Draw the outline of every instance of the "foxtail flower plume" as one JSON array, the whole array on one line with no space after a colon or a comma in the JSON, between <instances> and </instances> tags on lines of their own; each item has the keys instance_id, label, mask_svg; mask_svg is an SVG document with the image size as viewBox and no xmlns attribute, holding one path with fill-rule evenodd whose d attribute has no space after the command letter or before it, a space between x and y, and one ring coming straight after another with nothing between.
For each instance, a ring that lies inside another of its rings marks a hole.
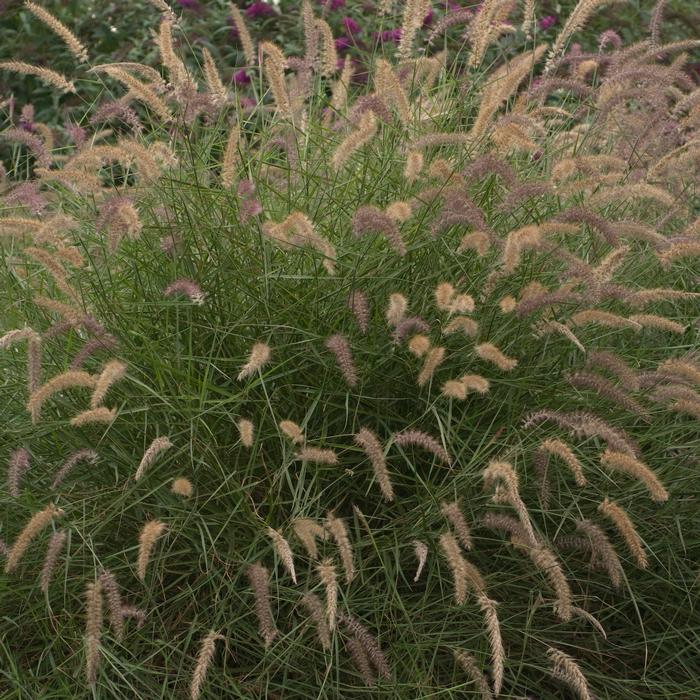
<instances>
[{"instance_id":1,"label":"foxtail flower plume","mask_svg":"<svg viewBox=\"0 0 700 700\"><path fill-rule=\"evenodd\" d=\"M355 570L352 545L351 545L346 525L343 519L337 517L332 513L329 512L326 518L325 527L332 537L337 546L345 574L346 582L351 583L355 575Z\"/></svg>"},{"instance_id":2,"label":"foxtail flower plume","mask_svg":"<svg viewBox=\"0 0 700 700\"><path fill-rule=\"evenodd\" d=\"M393 489L387 467L383 448L376 434L367 428L362 427L355 436L355 442L364 450L372 465L377 482L386 501L392 501L394 497Z\"/></svg>"},{"instance_id":3,"label":"foxtail flower plume","mask_svg":"<svg viewBox=\"0 0 700 700\"><path fill-rule=\"evenodd\" d=\"M25 0L25 7L41 21L62 40L74 57L80 62L86 62L88 58L86 48L74 34L61 22L56 17L46 10L33 2L29 0Z\"/></svg>"},{"instance_id":4,"label":"foxtail flower plume","mask_svg":"<svg viewBox=\"0 0 700 700\"><path fill-rule=\"evenodd\" d=\"M199 700L209 667L214 657L216 642L226 638L222 635L212 630L207 633L202 642L193 674L190 685L190 696L191 700Z\"/></svg>"},{"instance_id":5,"label":"foxtail flower plume","mask_svg":"<svg viewBox=\"0 0 700 700\"><path fill-rule=\"evenodd\" d=\"M22 531L18 535L10 549L6 559L4 570L6 574L12 573L17 567L24 554L31 543L39 534L43 530L55 519L63 515L63 510L52 504L50 504L43 509L35 513L28 521Z\"/></svg>"},{"instance_id":6,"label":"foxtail flower plume","mask_svg":"<svg viewBox=\"0 0 700 700\"><path fill-rule=\"evenodd\" d=\"M237 426L241 443L244 447L248 448L252 447L254 440L254 424L248 419L242 418L237 421Z\"/></svg>"},{"instance_id":7,"label":"foxtail flower plume","mask_svg":"<svg viewBox=\"0 0 700 700\"><path fill-rule=\"evenodd\" d=\"M566 685L578 696L578 700L593 700L587 681L582 671L572 657L557 649L553 648L549 648L547 654L553 665L552 672L552 676Z\"/></svg>"},{"instance_id":8,"label":"foxtail flower plume","mask_svg":"<svg viewBox=\"0 0 700 700\"><path fill-rule=\"evenodd\" d=\"M58 488L63 481L70 473L77 464L82 461L87 461L93 463L98 459L98 455L93 449L81 449L71 454L61 467L54 478L52 485L52 489Z\"/></svg>"},{"instance_id":9,"label":"foxtail flower plume","mask_svg":"<svg viewBox=\"0 0 700 700\"><path fill-rule=\"evenodd\" d=\"M326 348L332 352L335 356L337 364L345 380L349 387L353 388L357 385L358 377L348 340L343 334L334 334L327 339L325 343Z\"/></svg>"},{"instance_id":10,"label":"foxtail flower plume","mask_svg":"<svg viewBox=\"0 0 700 700\"><path fill-rule=\"evenodd\" d=\"M418 540L413 541L414 550L417 561L417 566L415 575L413 581L416 582L419 580L423 570L427 561L428 553L429 552L428 547L425 543Z\"/></svg>"},{"instance_id":11,"label":"foxtail flower plume","mask_svg":"<svg viewBox=\"0 0 700 700\"><path fill-rule=\"evenodd\" d=\"M67 534L65 530L59 530L54 532L48 544L42 568L40 579L40 588L44 594L48 593L50 583L57 565L58 559L65 545L67 538Z\"/></svg>"},{"instance_id":12,"label":"foxtail flower plume","mask_svg":"<svg viewBox=\"0 0 700 700\"><path fill-rule=\"evenodd\" d=\"M19 497L20 493L20 482L23 475L30 467L30 454L24 447L13 451L8 462L8 473L7 477L8 485L8 491L13 498Z\"/></svg>"},{"instance_id":13,"label":"foxtail flower plume","mask_svg":"<svg viewBox=\"0 0 700 700\"><path fill-rule=\"evenodd\" d=\"M302 601L315 625L317 636L324 650L329 650L331 646L330 629L327 621L322 602L316 594L309 592L302 596Z\"/></svg>"},{"instance_id":14,"label":"foxtail flower plume","mask_svg":"<svg viewBox=\"0 0 700 700\"><path fill-rule=\"evenodd\" d=\"M271 359L271 349L266 343L258 342L253 345L248 361L242 367L237 377L238 382L245 379L257 372Z\"/></svg>"},{"instance_id":15,"label":"foxtail flower plume","mask_svg":"<svg viewBox=\"0 0 700 700\"><path fill-rule=\"evenodd\" d=\"M103 617L102 587L100 581L87 583L86 596L86 618L85 641L86 667L86 677L89 685L93 685L96 681L101 652L101 640Z\"/></svg>"},{"instance_id":16,"label":"foxtail flower plume","mask_svg":"<svg viewBox=\"0 0 700 700\"><path fill-rule=\"evenodd\" d=\"M204 304L206 298L205 295L197 283L189 279L182 278L170 283L164 290L163 294L169 297L178 294L182 294L190 299L191 302L200 306Z\"/></svg>"},{"instance_id":17,"label":"foxtail flower plume","mask_svg":"<svg viewBox=\"0 0 700 700\"><path fill-rule=\"evenodd\" d=\"M295 585L297 581L292 550L287 541L280 532L268 526L267 532L279 557Z\"/></svg>"},{"instance_id":18,"label":"foxtail flower plume","mask_svg":"<svg viewBox=\"0 0 700 700\"><path fill-rule=\"evenodd\" d=\"M137 561L137 574L139 579L144 582L146 577L147 567L151 557L152 552L157 540L163 535L167 528L165 524L157 520L151 520L144 525L139 535L139 547Z\"/></svg>"},{"instance_id":19,"label":"foxtail flower plume","mask_svg":"<svg viewBox=\"0 0 700 700\"><path fill-rule=\"evenodd\" d=\"M653 470L639 460L623 452L619 452L608 449L601 456L601 463L613 470L622 472L631 476L641 482L647 489L651 497L655 502L660 503L667 501L669 496L667 491Z\"/></svg>"},{"instance_id":20,"label":"foxtail flower plume","mask_svg":"<svg viewBox=\"0 0 700 700\"><path fill-rule=\"evenodd\" d=\"M269 595L269 572L261 563L257 562L247 568L246 573L254 593L256 614L258 619L259 629L260 634L264 641L266 647L268 648L277 635L278 631L275 625Z\"/></svg>"},{"instance_id":21,"label":"foxtail flower plume","mask_svg":"<svg viewBox=\"0 0 700 700\"><path fill-rule=\"evenodd\" d=\"M186 498L190 498L193 494L194 490L192 483L186 477L178 477L173 480L171 484L171 492L176 495Z\"/></svg>"},{"instance_id":22,"label":"foxtail flower plume","mask_svg":"<svg viewBox=\"0 0 700 700\"><path fill-rule=\"evenodd\" d=\"M400 432L395 433L392 437L394 443L403 447L408 446L417 446L431 453L441 461L448 466L452 464L452 460L449 454L439 443L435 438L424 432L416 430L405 430Z\"/></svg>"},{"instance_id":23,"label":"foxtail flower plume","mask_svg":"<svg viewBox=\"0 0 700 700\"><path fill-rule=\"evenodd\" d=\"M316 538L325 539L327 534L325 529L319 524L307 518L300 518L293 521L292 526L296 536L303 544L310 558L314 559L318 559L318 549L316 543Z\"/></svg>"},{"instance_id":24,"label":"foxtail flower plume","mask_svg":"<svg viewBox=\"0 0 700 700\"><path fill-rule=\"evenodd\" d=\"M167 436L162 436L154 439L143 455L136 472L134 476L135 481L139 481L141 479L147 468L153 464L158 456L163 452L174 446Z\"/></svg>"}]
</instances>

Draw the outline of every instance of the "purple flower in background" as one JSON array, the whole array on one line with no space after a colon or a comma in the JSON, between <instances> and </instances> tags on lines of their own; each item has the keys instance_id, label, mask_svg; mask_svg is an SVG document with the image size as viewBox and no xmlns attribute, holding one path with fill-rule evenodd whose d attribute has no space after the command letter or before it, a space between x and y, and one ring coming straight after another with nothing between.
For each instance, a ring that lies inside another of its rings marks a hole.
<instances>
[{"instance_id":1,"label":"purple flower in background","mask_svg":"<svg viewBox=\"0 0 700 700\"><path fill-rule=\"evenodd\" d=\"M237 85L245 85L250 84L251 80L247 73L245 69L241 69L232 75L232 81Z\"/></svg>"},{"instance_id":2,"label":"purple flower in background","mask_svg":"<svg viewBox=\"0 0 700 700\"><path fill-rule=\"evenodd\" d=\"M328 6L330 10L339 9L345 5L345 0L320 0L320 4L325 5L323 6Z\"/></svg>"},{"instance_id":3,"label":"purple flower in background","mask_svg":"<svg viewBox=\"0 0 700 700\"><path fill-rule=\"evenodd\" d=\"M257 0L246 8L245 13L247 17L252 18L268 17L274 15L275 11L273 7L267 3L261 0Z\"/></svg>"},{"instance_id":4,"label":"purple flower in background","mask_svg":"<svg viewBox=\"0 0 700 700\"><path fill-rule=\"evenodd\" d=\"M177 2L183 9L190 10L197 12L201 12L201 8L199 0L177 0Z\"/></svg>"},{"instance_id":5,"label":"purple flower in background","mask_svg":"<svg viewBox=\"0 0 700 700\"><path fill-rule=\"evenodd\" d=\"M394 28L396 29L387 30L378 33L374 33L373 37L383 42L391 42L398 43L401 38L401 28Z\"/></svg>"},{"instance_id":6,"label":"purple flower in background","mask_svg":"<svg viewBox=\"0 0 700 700\"><path fill-rule=\"evenodd\" d=\"M428 26L432 23L434 16L433 10L434 9L430 8L429 9L423 20L423 27L427 27Z\"/></svg>"},{"instance_id":7,"label":"purple flower in background","mask_svg":"<svg viewBox=\"0 0 700 700\"><path fill-rule=\"evenodd\" d=\"M336 51L341 52L345 51L351 47L353 43L349 37L340 37L335 39L335 43Z\"/></svg>"},{"instance_id":8,"label":"purple flower in background","mask_svg":"<svg viewBox=\"0 0 700 700\"><path fill-rule=\"evenodd\" d=\"M540 30L545 31L556 24L557 24L558 20L557 16L553 15L548 15L541 18L538 22L538 26Z\"/></svg>"},{"instance_id":9,"label":"purple flower in background","mask_svg":"<svg viewBox=\"0 0 700 700\"><path fill-rule=\"evenodd\" d=\"M347 16L342 19L342 23L346 33L351 36L355 34L359 34L361 32L361 28L358 22L357 22L352 18Z\"/></svg>"}]
</instances>

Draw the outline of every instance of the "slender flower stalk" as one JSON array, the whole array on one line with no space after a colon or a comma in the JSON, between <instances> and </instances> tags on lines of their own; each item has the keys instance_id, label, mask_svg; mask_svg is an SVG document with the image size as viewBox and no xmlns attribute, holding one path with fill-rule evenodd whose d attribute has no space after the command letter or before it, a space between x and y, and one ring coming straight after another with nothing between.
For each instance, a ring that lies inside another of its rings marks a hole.
<instances>
[{"instance_id":1,"label":"slender flower stalk","mask_svg":"<svg viewBox=\"0 0 700 700\"><path fill-rule=\"evenodd\" d=\"M254 424L249 419L242 418L237 421L237 426L241 443L244 447L249 448L253 446L254 440Z\"/></svg>"},{"instance_id":2,"label":"slender flower stalk","mask_svg":"<svg viewBox=\"0 0 700 700\"><path fill-rule=\"evenodd\" d=\"M137 575L141 582L145 581L148 564L150 560L152 552L157 540L163 535L167 528L165 524L157 520L151 520L144 525L139 535L139 547L137 561Z\"/></svg>"},{"instance_id":3,"label":"slender flower stalk","mask_svg":"<svg viewBox=\"0 0 700 700\"><path fill-rule=\"evenodd\" d=\"M25 254L29 255L37 260L50 273L53 278L57 288L62 292L75 304L79 304L78 294L68 281L66 271L62 264L46 249L29 246L24 249Z\"/></svg>"},{"instance_id":4,"label":"slender flower stalk","mask_svg":"<svg viewBox=\"0 0 700 700\"><path fill-rule=\"evenodd\" d=\"M395 109L402 123L407 125L411 116L409 100L396 74L389 63L383 59L377 59L375 64L374 81L377 95L388 105L392 105ZM419 2L423 0L408 0L409 4Z\"/></svg>"},{"instance_id":5,"label":"slender flower stalk","mask_svg":"<svg viewBox=\"0 0 700 700\"><path fill-rule=\"evenodd\" d=\"M247 567L246 573L254 593L256 614L258 619L259 629L260 634L264 641L266 648L268 648L277 635L278 631L275 625L270 601L269 590L269 572L259 561Z\"/></svg>"},{"instance_id":6,"label":"slender flower stalk","mask_svg":"<svg viewBox=\"0 0 700 700\"><path fill-rule=\"evenodd\" d=\"M268 526L267 533L270 538L277 553L285 568L290 575L294 584L296 584L297 580L294 563L293 554L288 542L281 533L273 528Z\"/></svg>"},{"instance_id":7,"label":"slender flower stalk","mask_svg":"<svg viewBox=\"0 0 700 700\"><path fill-rule=\"evenodd\" d=\"M297 460L332 466L338 464L338 456L333 450L320 448L311 446L305 446L297 453L296 458Z\"/></svg>"},{"instance_id":8,"label":"slender flower stalk","mask_svg":"<svg viewBox=\"0 0 700 700\"><path fill-rule=\"evenodd\" d=\"M446 351L445 347L433 347L426 353L423 365L417 377L417 383L419 387L425 386L432 378L436 370L445 359Z\"/></svg>"},{"instance_id":9,"label":"slender flower stalk","mask_svg":"<svg viewBox=\"0 0 700 700\"><path fill-rule=\"evenodd\" d=\"M416 430L406 430L392 434L393 443L403 447L410 446L417 446L431 453L441 461L448 466L452 464L452 460L449 454L439 443L435 438L424 432Z\"/></svg>"},{"instance_id":10,"label":"slender flower stalk","mask_svg":"<svg viewBox=\"0 0 700 700\"><path fill-rule=\"evenodd\" d=\"M165 436L161 436L154 439L144 453L138 467L134 477L135 481L139 481L142 477L148 467L150 467L161 453L173 447L173 445L169 438Z\"/></svg>"},{"instance_id":11,"label":"slender flower stalk","mask_svg":"<svg viewBox=\"0 0 700 700\"><path fill-rule=\"evenodd\" d=\"M70 388L84 387L94 389L97 383L97 376L81 371L71 370L55 376L31 394L27 404L27 408L31 415L32 423L36 424L40 420L42 407L46 400L55 394Z\"/></svg>"},{"instance_id":12,"label":"slender flower stalk","mask_svg":"<svg viewBox=\"0 0 700 700\"><path fill-rule=\"evenodd\" d=\"M305 435L303 429L296 423L290 420L282 420L279 424L279 428L286 437L290 439L293 444L303 444L305 441Z\"/></svg>"},{"instance_id":13,"label":"slender flower stalk","mask_svg":"<svg viewBox=\"0 0 700 700\"><path fill-rule=\"evenodd\" d=\"M328 531L337 545L344 570L347 584L351 583L355 575L355 569L353 557L353 550L350 541L346 524L343 519L334 516L334 514L329 512L326 519L325 526Z\"/></svg>"},{"instance_id":14,"label":"slender flower stalk","mask_svg":"<svg viewBox=\"0 0 700 700\"><path fill-rule=\"evenodd\" d=\"M331 647L330 629L326 619L322 602L316 594L308 592L302 596L302 602L308 611L316 629L317 636L321 645L324 650L329 650Z\"/></svg>"},{"instance_id":15,"label":"slender flower stalk","mask_svg":"<svg viewBox=\"0 0 700 700\"><path fill-rule=\"evenodd\" d=\"M387 660L376 638L360 622L350 615L344 614L341 617L341 621L344 625L355 637L362 646L374 668L378 675L385 680L390 680L391 676L390 668Z\"/></svg>"},{"instance_id":16,"label":"slender flower stalk","mask_svg":"<svg viewBox=\"0 0 700 700\"><path fill-rule=\"evenodd\" d=\"M365 293L359 290L353 290L348 297L348 307L354 316L357 323L358 327L363 334L367 333L369 327L370 313L369 302Z\"/></svg>"},{"instance_id":17,"label":"slender flower stalk","mask_svg":"<svg viewBox=\"0 0 700 700\"><path fill-rule=\"evenodd\" d=\"M369 687L376 684L375 676L367 653L359 639L355 636L346 641L348 651L362 677L365 684Z\"/></svg>"},{"instance_id":18,"label":"slender flower stalk","mask_svg":"<svg viewBox=\"0 0 700 700\"><path fill-rule=\"evenodd\" d=\"M92 424L110 424L116 419L117 413L117 408L110 409L102 406L97 408L86 410L71 418L70 425L74 427L81 427Z\"/></svg>"},{"instance_id":19,"label":"slender flower stalk","mask_svg":"<svg viewBox=\"0 0 700 700\"><path fill-rule=\"evenodd\" d=\"M345 380L349 387L353 388L357 385L358 379L357 371L354 363L348 339L342 334L334 334L327 339L325 343L326 348L332 352L335 356L337 364Z\"/></svg>"},{"instance_id":20,"label":"slender flower stalk","mask_svg":"<svg viewBox=\"0 0 700 700\"><path fill-rule=\"evenodd\" d=\"M527 52L517 56L490 75L488 84L482 93L479 110L475 121L469 134L469 138L474 141L484 137L497 111L511 96L537 63L544 53L547 45L541 45L531 52Z\"/></svg>"},{"instance_id":21,"label":"slender flower stalk","mask_svg":"<svg viewBox=\"0 0 700 700\"><path fill-rule=\"evenodd\" d=\"M475 346L475 353L483 359L495 365L500 369L504 371L511 371L517 366L518 362L516 359L507 356L492 343L483 343Z\"/></svg>"},{"instance_id":22,"label":"slender flower stalk","mask_svg":"<svg viewBox=\"0 0 700 700\"><path fill-rule=\"evenodd\" d=\"M230 3L229 8L231 13L231 17L244 53L245 58L248 65L252 66L256 64L256 52L254 43L246 24L242 14L235 3Z\"/></svg>"},{"instance_id":23,"label":"slender flower stalk","mask_svg":"<svg viewBox=\"0 0 700 700\"><path fill-rule=\"evenodd\" d=\"M242 367L237 377L237 381L241 381L251 376L260 370L271 358L271 349L266 343L258 342L253 345L247 362Z\"/></svg>"},{"instance_id":24,"label":"slender flower stalk","mask_svg":"<svg viewBox=\"0 0 700 700\"><path fill-rule=\"evenodd\" d=\"M141 101L145 105L157 116L165 122L169 122L173 119L173 115L165 101L159 96L151 85L137 79L120 66L94 66L91 71L101 71L123 84L129 91L129 95Z\"/></svg>"},{"instance_id":25,"label":"slender flower stalk","mask_svg":"<svg viewBox=\"0 0 700 700\"><path fill-rule=\"evenodd\" d=\"M88 58L87 51L85 47L70 29L61 22L52 14L40 6L29 0L25 0L25 7L41 21L62 40L74 57L80 62L86 62Z\"/></svg>"},{"instance_id":26,"label":"slender flower stalk","mask_svg":"<svg viewBox=\"0 0 700 700\"><path fill-rule=\"evenodd\" d=\"M27 63L19 61L5 61L0 63L0 70L6 70L25 75L34 75L48 85L57 88L63 92L67 92L71 93L75 92L75 85L64 76L52 70Z\"/></svg>"},{"instance_id":27,"label":"slender flower stalk","mask_svg":"<svg viewBox=\"0 0 700 700\"><path fill-rule=\"evenodd\" d=\"M318 559L318 549L316 543L316 538L326 539L326 530L319 524L307 518L300 518L293 521L292 526L296 536L302 543L311 559Z\"/></svg>"},{"instance_id":28,"label":"slender flower stalk","mask_svg":"<svg viewBox=\"0 0 700 700\"><path fill-rule=\"evenodd\" d=\"M236 121L232 126L229 132L223 157L220 174L222 185L226 188L231 188L234 184L236 180L236 172L239 162L239 150L241 146L240 137L240 126Z\"/></svg>"},{"instance_id":29,"label":"slender flower stalk","mask_svg":"<svg viewBox=\"0 0 700 700\"><path fill-rule=\"evenodd\" d=\"M462 605L466 600L468 588L467 583L466 566L464 558L460 550L459 545L455 537L449 533L443 533L440 537L440 546L447 562L452 573L454 590L454 597L457 605Z\"/></svg>"},{"instance_id":30,"label":"slender flower stalk","mask_svg":"<svg viewBox=\"0 0 700 700\"><path fill-rule=\"evenodd\" d=\"M479 690L481 700L492 700L493 696L486 677L479 668L475 659L470 653L464 650L454 650L455 659Z\"/></svg>"},{"instance_id":31,"label":"slender flower stalk","mask_svg":"<svg viewBox=\"0 0 700 700\"><path fill-rule=\"evenodd\" d=\"M463 384L468 392L473 392L484 395L490 391L490 381L481 375L472 374L462 375L459 380L461 384Z\"/></svg>"},{"instance_id":32,"label":"slender flower stalk","mask_svg":"<svg viewBox=\"0 0 700 700\"><path fill-rule=\"evenodd\" d=\"M290 96L287 88L284 71L287 66L287 61L282 51L275 45L270 42L265 41L260 44L258 48L259 53L262 58L262 63L265 75L268 81L273 98L278 112L281 119L286 119L291 117L291 107Z\"/></svg>"},{"instance_id":33,"label":"slender flower stalk","mask_svg":"<svg viewBox=\"0 0 700 700\"><path fill-rule=\"evenodd\" d=\"M608 574L615 590L621 587L623 570L620 561L614 548L601 528L590 520L585 519L577 521L577 530L589 539L591 546L590 548L593 565L602 567Z\"/></svg>"},{"instance_id":34,"label":"slender flower stalk","mask_svg":"<svg viewBox=\"0 0 700 700\"><path fill-rule=\"evenodd\" d=\"M365 452L371 463L378 483L381 491L386 501L391 502L394 498L394 493L387 467L383 448L376 434L367 428L364 427L359 430L354 439L356 444L360 446Z\"/></svg>"},{"instance_id":35,"label":"slender flower stalk","mask_svg":"<svg viewBox=\"0 0 700 700\"><path fill-rule=\"evenodd\" d=\"M598 512L611 520L618 532L622 537L627 547L634 558L639 568L646 569L648 565L648 559L640 537L632 521L626 511L616 503L607 498L598 505Z\"/></svg>"},{"instance_id":36,"label":"slender flower stalk","mask_svg":"<svg viewBox=\"0 0 700 700\"><path fill-rule=\"evenodd\" d=\"M223 635L211 629L203 639L198 655L197 662L192 677L190 685L190 696L191 700L199 700L208 670L214 657L216 649L216 642L225 639Z\"/></svg>"},{"instance_id":37,"label":"slender flower stalk","mask_svg":"<svg viewBox=\"0 0 700 700\"><path fill-rule=\"evenodd\" d=\"M429 0L406 0L404 10L398 49L398 55L400 59L407 59L410 55L412 51L412 46L416 35L421 26L430 6Z\"/></svg>"},{"instance_id":38,"label":"slender flower stalk","mask_svg":"<svg viewBox=\"0 0 700 700\"><path fill-rule=\"evenodd\" d=\"M328 622L328 627L330 631L334 630L336 625L337 609L337 580L335 567L331 559L325 559L316 567L325 590L326 602L326 615Z\"/></svg>"},{"instance_id":39,"label":"slender flower stalk","mask_svg":"<svg viewBox=\"0 0 700 700\"><path fill-rule=\"evenodd\" d=\"M96 409L101 405L110 387L125 376L127 369L127 365L119 360L112 360L105 365L97 380L90 404L91 408Z\"/></svg>"},{"instance_id":40,"label":"slender flower stalk","mask_svg":"<svg viewBox=\"0 0 700 700\"><path fill-rule=\"evenodd\" d=\"M547 656L553 662L552 676L566 685L577 695L579 700L593 700L593 696L590 692L587 681L582 671L572 657L557 649L550 647L547 652Z\"/></svg>"},{"instance_id":41,"label":"slender flower stalk","mask_svg":"<svg viewBox=\"0 0 700 700\"><path fill-rule=\"evenodd\" d=\"M562 29L556 38L548 53L548 57L544 72L551 72L554 67L556 61L564 49L571 36L585 25L591 15L602 6L608 4L615 2L619 2L621 0L580 0L569 15L567 20Z\"/></svg>"},{"instance_id":42,"label":"slender flower stalk","mask_svg":"<svg viewBox=\"0 0 700 700\"><path fill-rule=\"evenodd\" d=\"M190 279L181 278L170 283L163 291L164 296L169 297L173 296L177 294L181 294L189 298L192 303L200 306L204 304L206 297L200 286L197 283Z\"/></svg>"},{"instance_id":43,"label":"slender flower stalk","mask_svg":"<svg viewBox=\"0 0 700 700\"><path fill-rule=\"evenodd\" d=\"M569 446L561 440L555 439L550 439L542 441L536 451L558 456L567 466L574 477L577 486L583 487L588 483L583 473L582 465Z\"/></svg>"},{"instance_id":44,"label":"slender flower stalk","mask_svg":"<svg viewBox=\"0 0 700 700\"><path fill-rule=\"evenodd\" d=\"M601 456L601 463L611 469L625 473L640 481L647 489L651 497L655 502L660 503L666 502L669 496L667 491L655 473L646 464L623 452L619 452L608 449Z\"/></svg>"},{"instance_id":45,"label":"slender flower stalk","mask_svg":"<svg viewBox=\"0 0 700 700\"><path fill-rule=\"evenodd\" d=\"M464 549L468 550L472 549L473 544L469 527L462 512L458 501L450 503L443 502L441 505L441 513L445 516L452 526L460 543Z\"/></svg>"},{"instance_id":46,"label":"slender flower stalk","mask_svg":"<svg viewBox=\"0 0 700 700\"><path fill-rule=\"evenodd\" d=\"M54 478L52 485L52 489L58 488L63 481L70 473L77 464L82 461L87 461L94 463L98 458L98 454L92 449L87 448L85 449L78 450L71 454L61 467Z\"/></svg>"},{"instance_id":47,"label":"slender flower stalk","mask_svg":"<svg viewBox=\"0 0 700 700\"><path fill-rule=\"evenodd\" d=\"M498 503L507 503L514 508L527 535L527 544L532 547L536 546L538 542L526 507L520 496L518 480L516 473L508 462L496 461L491 461L482 474L485 487L495 486L493 500Z\"/></svg>"},{"instance_id":48,"label":"slender flower stalk","mask_svg":"<svg viewBox=\"0 0 700 700\"><path fill-rule=\"evenodd\" d=\"M501 635L500 626L496 610L497 603L484 594L480 594L477 599L477 602L484 615L491 650L493 685L493 693L497 698L500 694L503 685L505 653Z\"/></svg>"},{"instance_id":49,"label":"slender flower stalk","mask_svg":"<svg viewBox=\"0 0 700 700\"><path fill-rule=\"evenodd\" d=\"M63 514L63 510L52 504L50 504L43 509L35 513L28 521L22 531L18 535L10 549L6 559L4 570L6 574L12 573L17 567L24 554L31 543L54 519L58 518Z\"/></svg>"},{"instance_id":50,"label":"slender flower stalk","mask_svg":"<svg viewBox=\"0 0 700 700\"><path fill-rule=\"evenodd\" d=\"M86 619L85 642L86 664L86 676L88 684L92 686L96 681L101 652L101 640L103 616L102 586L99 580L95 582L88 582L86 592Z\"/></svg>"},{"instance_id":51,"label":"slender flower stalk","mask_svg":"<svg viewBox=\"0 0 700 700\"><path fill-rule=\"evenodd\" d=\"M124 617L122 611L122 602L118 584L116 578L112 572L108 570L104 570L99 576L99 580L107 600L110 623L116 639L122 641L124 634Z\"/></svg>"},{"instance_id":52,"label":"slender flower stalk","mask_svg":"<svg viewBox=\"0 0 700 700\"><path fill-rule=\"evenodd\" d=\"M363 146L370 142L376 134L378 125L375 115L372 111L365 111L362 116L355 131L351 132L339 145L334 152L331 159L331 164L334 170L338 171L346 164L353 154Z\"/></svg>"},{"instance_id":53,"label":"slender flower stalk","mask_svg":"<svg viewBox=\"0 0 700 700\"><path fill-rule=\"evenodd\" d=\"M226 90L223 84L213 57L206 47L202 49L203 65L203 69L208 91L212 96L217 104L223 104L226 100Z\"/></svg>"},{"instance_id":54,"label":"slender flower stalk","mask_svg":"<svg viewBox=\"0 0 700 700\"><path fill-rule=\"evenodd\" d=\"M419 580L427 561L428 553L429 552L428 547L425 543L418 540L413 541L414 550L417 561L417 566L415 575L413 581L416 582Z\"/></svg>"},{"instance_id":55,"label":"slender flower stalk","mask_svg":"<svg viewBox=\"0 0 700 700\"><path fill-rule=\"evenodd\" d=\"M25 472L29 470L30 466L30 453L24 448L19 448L11 453L8 465L8 474L7 478L8 484L8 491L13 498L18 498L20 494L20 485L21 479Z\"/></svg>"},{"instance_id":56,"label":"slender flower stalk","mask_svg":"<svg viewBox=\"0 0 700 700\"><path fill-rule=\"evenodd\" d=\"M42 568L40 579L40 589L44 594L48 594L48 590L60 555L65 545L67 538L67 534L65 530L59 530L54 532L48 544Z\"/></svg>"}]
</instances>

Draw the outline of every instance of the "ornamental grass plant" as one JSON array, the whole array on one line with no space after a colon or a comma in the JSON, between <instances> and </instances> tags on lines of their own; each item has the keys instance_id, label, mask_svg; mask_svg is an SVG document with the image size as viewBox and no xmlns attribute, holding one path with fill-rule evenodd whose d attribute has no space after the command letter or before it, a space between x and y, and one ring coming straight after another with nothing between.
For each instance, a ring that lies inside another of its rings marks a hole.
<instances>
[{"instance_id":1,"label":"ornamental grass plant","mask_svg":"<svg viewBox=\"0 0 700 700\"><path fill-rule=\"evenodd\" d=\"M70 73L6 60L0 69L43 79L61 93L100 83L102 96L63 128L30 120L5 128L0 223L2 450L8 477L1 491L0 689L2 698L610 698L696 698L699 637L700 357L698 335L700 228L700 89L687 69L700 40L665 41L661 1L648 37L626 46L611 28L590 53L571 43L602 3L582 0L550 42L531 30L538 3L487 0L467 19L463 44L428 42L422 27L429 1L375 4L401 22L401 40L376 47L364 81L353 80L354 64L337 55L333 32L318 6L303 2L296 16L305 44L297 54L251 36L246 65L220 67L213 52L192 51L175 13L159 1L158 63L98 62L65 22L52 28L76 63ZM220 78L235 68L252 76L244 94Z\"/></svg>"}]
</instances>

